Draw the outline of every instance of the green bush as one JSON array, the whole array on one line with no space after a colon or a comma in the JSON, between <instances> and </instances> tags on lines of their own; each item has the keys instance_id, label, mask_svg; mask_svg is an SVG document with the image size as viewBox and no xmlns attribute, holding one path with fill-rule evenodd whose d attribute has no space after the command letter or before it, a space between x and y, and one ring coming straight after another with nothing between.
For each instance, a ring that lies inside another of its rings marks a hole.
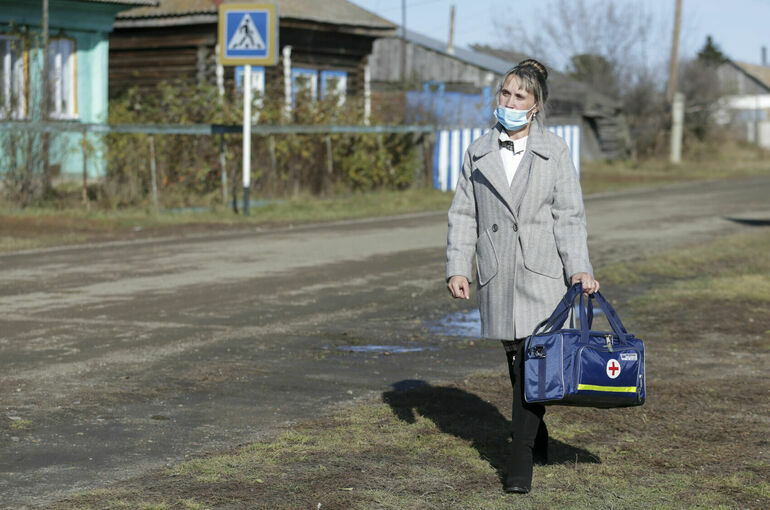
<instances>
[{"instance_id":1,"label":"green bush","mask_svg":"<svg viewBox=\"0 0 770 510\"><path fill-rule=\"evenodd\" d=\"M252 136L252 197L274 198L302 194L327 195L359 190L403 189L412 185L420 162L413 134L297 135ZM153 135L159 199L164 208L192 205L215 205L223 200L218 136ZM133 89L110 102L110 124L240 124L242 120L242 99L238 97L219 97L216 87L205 85L197 87L166 83L152 91ZM107 136L108 154L107 174L103 187L106 203L113 208L148 204L151 198L150 136L113 133ZM359 98L349 96L342 107L334 97L321 101L311 101L298 96L295 110L287 114L283 101L257 98L252 108L260 125L288 124L307 125L362 125L363 104ZM235 191L241 187L242 135L224 135L229 186Z\"/></svg>"}]
</instances>

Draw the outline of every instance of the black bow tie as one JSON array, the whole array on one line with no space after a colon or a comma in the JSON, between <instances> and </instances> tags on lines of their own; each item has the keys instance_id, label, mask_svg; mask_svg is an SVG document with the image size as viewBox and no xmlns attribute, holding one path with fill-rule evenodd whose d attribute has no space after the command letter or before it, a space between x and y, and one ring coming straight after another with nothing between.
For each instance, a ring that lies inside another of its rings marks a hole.
<instances>
[{"instance_id":1,"label":"black bow tie","mask_svg":"<svg viewBox=\"0 0 770 510\"><path fill-rule=\"evenodd\" d=\"M503 148L511 150L514 154L516 154L523 151L519 150L517 151L514 146L514 142L511 140L500 140L500 147Z\"/></svg>"}]
</instances>

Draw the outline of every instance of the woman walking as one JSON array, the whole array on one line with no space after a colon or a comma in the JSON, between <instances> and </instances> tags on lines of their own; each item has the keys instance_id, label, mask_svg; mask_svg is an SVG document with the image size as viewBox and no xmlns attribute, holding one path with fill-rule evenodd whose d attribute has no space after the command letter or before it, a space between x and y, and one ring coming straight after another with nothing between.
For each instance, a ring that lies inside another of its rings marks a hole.
<instances>
[{"instance_id":1,"label":"woman walking","mask_svg":"<svg viewBox=\"0 0 770 510\"><path fill-rule=\"evenodd\" d=\"M547 430L543 422L544 405L525 403L523 395L523 340L537 324L548 317L571 284L581 282L586 295L599 290L588 256L585 214L580 187L567 145L561 138L547 131L542 123L548 93L546 68L534 59L526 59L505 74L497 91L496 126L471 144L465 154L463 166L449 214L446 278L449 291L454 298L469 298L469 284L472 280L472 259L476 257L476 284L483 338L503 340L513 391L511 445L504 487L507 492L527 493L531 489L533 454L547 455Z\"/></svg>"}]
</instances>

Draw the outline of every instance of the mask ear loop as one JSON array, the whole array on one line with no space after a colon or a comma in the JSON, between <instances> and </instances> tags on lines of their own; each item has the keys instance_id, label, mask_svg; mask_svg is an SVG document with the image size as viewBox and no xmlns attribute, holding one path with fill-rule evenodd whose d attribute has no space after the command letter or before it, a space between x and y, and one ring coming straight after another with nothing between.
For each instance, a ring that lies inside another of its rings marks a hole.
<instances>
[{"instance_id":1,"label":"mask ear loop","mask_svg":"<svg viewBox=\"0 0 770 510\"><path fill-rule=\"evenodd\" d=\"M535 118L538 112L538 110L535 110L532 114L528 122L531 123ZM537 106L537 103L536 103L529 109L531 110Z\"/></svg>"}]
</instances>

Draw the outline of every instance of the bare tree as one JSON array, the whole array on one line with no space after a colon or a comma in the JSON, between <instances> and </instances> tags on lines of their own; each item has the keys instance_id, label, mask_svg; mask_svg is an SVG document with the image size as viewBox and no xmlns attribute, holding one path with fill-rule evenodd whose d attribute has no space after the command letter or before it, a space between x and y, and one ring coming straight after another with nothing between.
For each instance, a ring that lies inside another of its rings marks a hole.
<instances>
[{"instance_id":1,"label":"bare tree","mask_svg":"<svg viewBox=\"0 0 770 510\"><path fill-rule=\"evenodd\" d=\"M669 45L672 22L671 11L654 11L648 2L641 0L548 0L539 7L533 23L509 25L505 20L494 22L504 44L509 49L540 59L547 65L589 85L589 89L620 100L622 110L635 146L634 153L641 157L661 152L665 146L670 120L666 107L664 92L667 81L667 65L669 61Z\"/></svg>"},{"instance_id":2,"label":"bare tree","mask_svg":"<svg viewBox=\"0 0 770 510\"><path fill-rule=\"evenodd\" d=\"M607 93L623 93L635 85L638 80L646 81L649 74L655 74L665 69L666 51L659 43L670 24L666 18L661 19L649 9L649 4L640 0L617 1L613 0L550 0L539 9L535 23L510 25L498 19L494 22L504 44L509 49L530 54L551 66L580 76L582 80L595 85L607 77L608 72L614 76L615 83L608 83ZM592 72L597 76L586 76Z\"/></svg>"},{"instance_id":3,"label":"bare tree","mask_svg":"<svg viewBox=\"0 0 770 510\"><path fill-rule=\"evenodd\" d=\"M619 97L619 86L616 68L601 55L593 54L578 54L571 57L569 68L569 76L574 79L590 85L593 90L597 90L612 97Z\"/></svg>"}]
</instances>

